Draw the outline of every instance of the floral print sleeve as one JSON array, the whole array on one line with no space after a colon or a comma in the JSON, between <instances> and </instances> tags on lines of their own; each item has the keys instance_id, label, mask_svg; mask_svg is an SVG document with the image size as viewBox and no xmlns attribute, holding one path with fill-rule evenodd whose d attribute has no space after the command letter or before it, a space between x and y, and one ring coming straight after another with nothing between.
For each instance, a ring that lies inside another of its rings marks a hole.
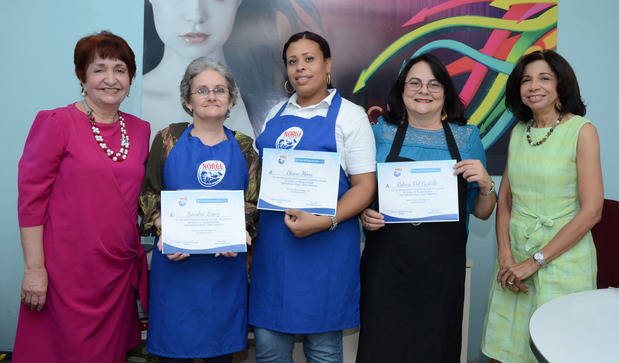
<instances>
[{"instance_id":1,"label":"floral print sleeve","mask_svg":"<svg viewBox=\"0 0 619 363\"><path fill-rule=\"evenodd\" d=\"M259 157L253 146L253 140L249 137L239 132L235 132L235 138L240 148L244 155L247 165L249 177L248 185L245 192L245 212L246 228L253 240L257 236L257 228L259 213L257 207L260 179L260 168Z\"/></svg>"},{"instance_id":2,"label":"floral print sleeve","mask_svg":"<svg viewBox=\"0 0 619 363\"><path fill-rule=\"evenodd\" d=\"M139 202L142 214L142 218L140 226L141 234L145 236L160 236L160 230L154 225L154 221L160 217L160 193L163 189L163 166L168 155L182 133L189 124L187 123L170 124L170 126L158 132L153 141L147 163L145 176L139 198Z\"/></svg>"}]
</instances>

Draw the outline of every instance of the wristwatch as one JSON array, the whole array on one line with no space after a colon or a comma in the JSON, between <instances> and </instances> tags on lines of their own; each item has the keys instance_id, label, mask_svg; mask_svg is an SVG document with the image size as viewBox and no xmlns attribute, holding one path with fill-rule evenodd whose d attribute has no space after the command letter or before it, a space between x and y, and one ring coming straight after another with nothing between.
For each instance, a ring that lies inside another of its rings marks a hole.
<instances>
[{"instance_id":1,"label":"wristwatch","mask_svg":"<svg viewBox=\"0 0 619 363\"><path fill-rule=\"evenodd\" d=\"M540 250L533 255L533 259L542 267L545 267L547 264L547 262L545 261L543 253Z\"/></svg>"},{"instance_id":2,"label":"wristwatch","mask_svg":"<svg viewBox=\"0 0 619 363\"><path fill-rule=\"evenodd\" d=\"M338 225L338 222L335 216L330 216L331 221L331 225L329 229L329 231L332 231L336 229Z\"/></svg>"}]
</instances>

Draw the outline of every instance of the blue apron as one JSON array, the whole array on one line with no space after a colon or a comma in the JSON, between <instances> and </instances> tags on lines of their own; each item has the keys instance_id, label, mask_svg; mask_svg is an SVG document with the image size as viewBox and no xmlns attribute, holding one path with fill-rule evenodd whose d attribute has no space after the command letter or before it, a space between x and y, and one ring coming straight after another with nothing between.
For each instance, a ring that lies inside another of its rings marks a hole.
<instances>
[{"instance_id":1,"label":"blue apron","mask_svg":"<svg viewBox=\"0 0 619 363\"><path fill-rule=\"evenodd\" d=\"M284 224L284 212L261 210L257 239L254 245L251 274L249 319L251 325L285 333L303 333L308 334L340 330L359 326L359 293L360 231L357 218L352 218L338 225L336 231L323 231L304 238L296 238ZM281 115L286 103L267 124L265 130L255 141L261 156L264 148L293 148L299 150L308 150L336 152L335 124L342 100L336 91L326 117L317 116L307 119L290 115ZM350 188L350 182L340 167L338 199Z\"/></svg>"},{"instance_id":2,"label":"blue apron","mask_svg":"<svg viewBox=\"0 0 619 363\"><path fill-rule=\"evenodd\" d=\"M217 257L213 255L192 255L181 261L171 261L154 247L151 265L150 286L150 305L148 337L146 346L149 352L166 357L186 358L219 356L244 349L247 345L247 278L245 253L239 253L236 258ZM228 139L210 147L203 144L199 138L190 136L192 124L183 133L168 155L163 168L163 190L200 189L245 190L249 179L245 158L232 132L224 127ZM204 163L225 165L225 172L221 173L222 168L217 168L218 174L208 173Z\"/></svg>"}]
</instances>

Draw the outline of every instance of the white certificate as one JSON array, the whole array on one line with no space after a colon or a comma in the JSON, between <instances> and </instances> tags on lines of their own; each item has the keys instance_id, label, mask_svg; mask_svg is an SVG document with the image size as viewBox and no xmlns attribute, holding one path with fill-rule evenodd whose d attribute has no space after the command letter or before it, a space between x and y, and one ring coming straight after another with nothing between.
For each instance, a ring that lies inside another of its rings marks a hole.
<instances>
[{"instance_id":1,"label":"white certificate","mask_svg":"<svg viewBox=\"0 0 619 363\"><path fill-rule=\"evenodd\" d=\"M182 190L178 191L161 191L161 213L163 253L170 254L177 252L195 254L210 254L229 251L236 252L246 252L246 238L244 204L244 192L239 190Z\"/></svg>"},{"instance_id":2,"label":"white certificate","mask_svg":"<svg viewBox=\"0 0 619 363\"><path fill-rule=\"evenodd\" d=\"M325 152L283 149L264 148L263 150L261 182L258 205L258 209L282 211L293 208L303 210L315 214L334 216L336 212L340 172L340 154L335 152Z\"/></svg>"},{"instance_id":3,"label":"white certificate","mask_svg":"<svg viewBox=\"0 0 619 363\"><path fill-rule=\"evenodd\" d=\"M379 196L379 212L384 215L385 223L428 222L459 221L457 176L453 174L456 160L441 160L439 161L421 161L382 163L377 163L377 173Z\"/></svg>"}]
</instances>

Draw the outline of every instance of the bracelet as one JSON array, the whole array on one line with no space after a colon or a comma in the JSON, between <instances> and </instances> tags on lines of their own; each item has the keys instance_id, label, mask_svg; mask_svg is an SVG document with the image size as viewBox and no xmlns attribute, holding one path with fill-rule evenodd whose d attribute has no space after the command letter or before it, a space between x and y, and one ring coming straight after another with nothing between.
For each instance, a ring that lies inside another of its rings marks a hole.
<instances>
[{"instance_id":1,"label":"bracelet","mask_svg":"<svg viewBox=\"0 0 619 363\"><path fill-rule=\"evenodd\" d=\"M492 179L491 182L491 186L490 190L486 193L483 193L480 188L479 194L481 194L483 196L490 196L495 190L495 183Z\"/></svg>"},{"instance_id":2,"label":"bracelet","mask_svg":"<svg viewBox=\"0 0 619 363\"><path fill-rule=\"evenodd\" d=\"M329 216L331 220L331 225L329 229L327 230L332 231L333 231L337 228L338 224L338 222L335 216Z\"/></svg>"}]
</instances>

